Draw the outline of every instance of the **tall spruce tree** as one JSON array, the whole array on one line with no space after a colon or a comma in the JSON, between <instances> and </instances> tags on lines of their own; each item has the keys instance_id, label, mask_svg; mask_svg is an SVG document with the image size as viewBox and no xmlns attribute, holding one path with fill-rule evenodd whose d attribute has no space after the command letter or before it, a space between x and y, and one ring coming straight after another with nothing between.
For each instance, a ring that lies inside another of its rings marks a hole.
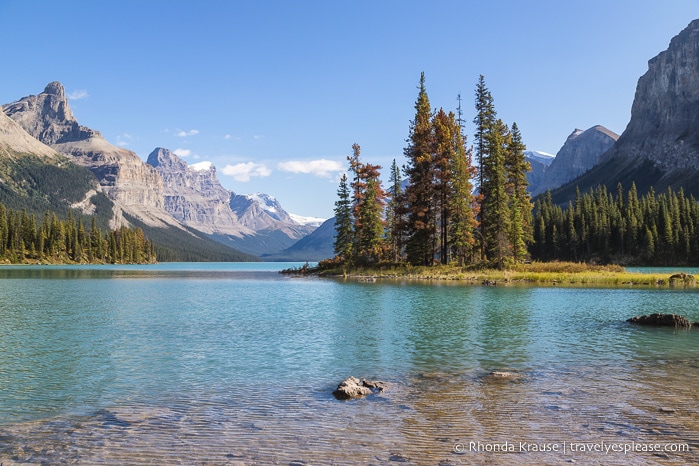
<instances>
[{"instance_id":1,"label":"tall spruce tree","mask_svg":"<svg viewBox=\"0 0 699 466\"><path fill-rule=\"evenodd\" d=\"M480 258L483 262L486 258L486 234L489 227L488 224L489 219L487 211L485 198L490 194L487 191L488 187L486 181L486 160L489 155L489 135L493 132L496 121L496 113L492 96L485 83L484 75L480 75L476 88L475 97L475 103L476 115L474 118L475 130L474 137L476 165L478 168L478 194L475 201L478 205L478 212L480 239Z\"/></svg>"},{"instance_id":2,"label":"tall spruce tree","mask_svg":"<svg viewBox=\"0 0 699 466\"><path fill-rule=\"evenodd\" d=\"M334 253L344 262L350 263L353 248L354 236L354 223L352 213L352 202L346 174L343 174L340 180L340 184L337 192L338 198L335 204L334 215L335 213L335 229L336 233L334 243Z\"/></svg>"},{"instance_id":3,"label":"tall spruce tree","mask_svg":"<svg viewBox=\"0 0 699 466\"><path fill-rule=\"evenodd\" d=\"M354 180L351 185L353 193L352 198L352 214L354 222L353 233L354 232L352 257L355 262L362 263L376 262L380 259L383 251L384 225L382 215L386 195L381 186L380 177L380 166L362 163L360 158L361 148L356 142L352 147L353 151L352 155L348 157L350 168L354 176Z\"/></svg>"},{"instance_id":4,"label":"tall spruce tree","mask_svg":"<svg viewBox=\"0 0 699 466\"><path fill-rule=\"evenodd\" d=\"M389 252L391 259L395 262L399 262L401 258L404 244L403 236L404 228L404 216L405 210L401 171L394 158L390 169L388 195L389 199L386 211L386 217L387 237L389 244Z\"/></svg>"},{"instance_id":5,"label":"tall spruce tree","mask_svg":"<svg viewBox=\"0 0 699 466\"><path fill-rule=\"evenodd\" d=\"M509 204L509 197L506 189L507 175L505 164L506 140L510 137L508 128L499 118L486 136L486 151L483 157L482 190L483 199L481 214L481 222L485 222L484 234L485 250L487 259L496 261L498 268L502 269L505 264L505 260L510 254L511 249L508 236L510 219Z\"/></svg>"},{"instance_id":6,"label":"tall spruce tree","mask_svg":"<svg viewBox=\"0 0 699 466\"><path fill-rule=\"evenodd\" d=\"M451 205L450 200L452 196L452 162L456 156L455 136L457 129L453 114L448 115L441 107L433 119L433 138L434 188L434 210L437 222L439 259L442 264L447 264L449 259L449 226L451 218Z\"/></svg>"},{"instance_id":7,"label":"tall spruce tree","mask_svg":"<svg viewBox=\"0 0 699 466\"><path fill-rule=\"evenodd\" d=\"M408 141L408 145L404 150L404 154L407 159L407 163L404 169L408 182L405 192L407 210L406 233L406 253L408 262L415 265L432 265L434 258L435 231L434 194L433 190L434 168L432 157L432 150L433 128L431 118L431 109L425 85L425 76L423 71L420 78L419 93L415 105L415 118L411 123Z\"/></svg>"},{"instance_id":8,"label":"tall spruce tree","mask_svg":"<svg viewBox=\"0 0 699 466\"><path fill-rule=\"evenodd\" d=\"M514 261L521 261L526 258L528 245L533 241L532 224L532 206L529 194L527 190L528 183L526 174L532 169L524 154L526 147L522 141L521 134L516 123L513 123L509 137L507 141L505 164L508 176L507 189L510 200L510 242L512 249L512 253Z\"/></svg>"},{"instance_id":9,"label":"tall spruce tree","mask_svg":"<svg viewBox=\"0 0 699 466\"><path fill-rule=\"evenodd\" d=\"M475 174L475 168L472 164L471 150L466 147L466 140L463 134L460 117L461 111L459 98L459 117L455 134L455 153L451 165L451 174L452 172L450 207L451 214L450 225L450 247L453 256L457 261L458 265L463 265L473 253L474 243L474 234L477 224L473 208L474 204L472 179Z\"/></svg>"}]
</instances>

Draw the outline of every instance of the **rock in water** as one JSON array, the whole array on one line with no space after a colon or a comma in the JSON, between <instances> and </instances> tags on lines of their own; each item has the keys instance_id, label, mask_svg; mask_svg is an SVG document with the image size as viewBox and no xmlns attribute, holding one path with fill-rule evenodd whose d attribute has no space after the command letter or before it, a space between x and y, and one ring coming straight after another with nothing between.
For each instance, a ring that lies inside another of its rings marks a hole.
<instances>
[{"instance_id":1,"label":"rock in water","mask_svg":"<svg viewBox=\"0 0 699 466\"><path fill-rule=\"evenodd\" d=\"M333 393L336 399L340 400L344 400L363 397L371 394L375 392L382 392L387 388L387 384L383 382L363 380L361 381L355 377L351 376L341 382Z\"/></svg>"},{"instance_id":2,"label":"rock in water","mask_svg":"<svg viewBox=\"0 0 699 466\"><path fill-rule=\"evenodd\" d=\"M656 313L650 315L638 316L628 319L626 322L644 325L659 326L681 328L691 328L692 324L688 319L682 316L673 314L664 314Z\"/></svg>"}]
</instances>

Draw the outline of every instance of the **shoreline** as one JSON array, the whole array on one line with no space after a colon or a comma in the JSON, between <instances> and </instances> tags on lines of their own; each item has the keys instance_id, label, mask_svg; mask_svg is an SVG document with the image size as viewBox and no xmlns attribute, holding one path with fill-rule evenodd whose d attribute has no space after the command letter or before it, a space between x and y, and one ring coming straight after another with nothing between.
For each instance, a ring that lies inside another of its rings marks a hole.
<instances>
[{"instance_id":1,"label":"shoreline","mask_svg":"<svg viewBox=\"0 0 699 466\"><path fill-rule=\"evenodd\" d=\"M650 273L628 272L621 266L602 266L572 263L536 263L518 265L509 269L500 270L494 269L447 266L418 266L362 267L342 269L341 268L303 267L299 269L285 269L281 273L296 275L311 275L325 278L350 279L365 283L401 280L432 282L448 282L487 286L562 286L638 287L665 289L692 289L699 288L699 283L694 276L680 271L672 273Z\"/></svg>"}]
</instances>

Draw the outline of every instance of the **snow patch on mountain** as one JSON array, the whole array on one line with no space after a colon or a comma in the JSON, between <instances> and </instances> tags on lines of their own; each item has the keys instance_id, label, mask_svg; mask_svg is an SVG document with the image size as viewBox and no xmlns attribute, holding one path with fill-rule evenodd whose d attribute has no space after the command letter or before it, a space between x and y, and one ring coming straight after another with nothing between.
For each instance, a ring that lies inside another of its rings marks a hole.
<instances>
[{"instance_id":1,"label":"snow patch on mountain","mask_svg":"<svg viewBox=\"0 0 699 466\"><path fill-rule=\"evenodd\" d=\"M327 220L322 218L314 217L310 217L302 216L290 213L289 212L289 216L297 223L302 225L318 227Z\"/></svg>"},{"instance_id":2,"label":"snow patch on mountain","mask_svg":"<svg viewBox=\"0 0 699 466\"><path fill-rule=\"evenodd\" d=\"M280 205L275 197L267 194L258 192L253 194L245 194L244 196L248 199L259 204L262 209L268 212L272 213L276 213L280 207Z\"/></svg>"},{"instance_id":3,"label":"snow patch on mountain","mask_svg":"<svg viewBox=\"0 0 699 466\"><path fill-rule=\"evenodd\" d=\"M525 157L532 160L537 161L545 165L545 166L549 166L555 158L555 155L551 154L541 151L536 151L530 150L524 152Z\"/></svg>"}]
</instances>

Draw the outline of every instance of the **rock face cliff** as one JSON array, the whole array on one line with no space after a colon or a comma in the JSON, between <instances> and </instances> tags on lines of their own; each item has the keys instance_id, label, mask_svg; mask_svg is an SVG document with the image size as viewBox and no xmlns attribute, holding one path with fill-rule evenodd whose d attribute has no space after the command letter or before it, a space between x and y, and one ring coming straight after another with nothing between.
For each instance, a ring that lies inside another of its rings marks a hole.
<instances>
[{"instance_id":1,"label":"rock face cliff","mask_svg":"<svg viewBox=\"0 0 699 466\"><path fill-rule=\"evenodd\" d=\"M604 154L598 165L572 183L562 187L554 196L555 202L564 202L573 198L576 186L583 190L602 184L613 190L619 182L627 190L634 182L640 194L646 193L651 186L658 192L670 187L674 189L682 188L689 194L699 195L699 20L694 20L670 42L668 49L649 60L647 72L639 79L631 111L631 118L626 128L611 149Z\"/></svg>"},{"instance_id":2,"label":"rock face cliff","mask_svg":"<svg viewBox=\"0 0 699 466\"><path fill-rule=\"evenodd\" d=\"M2 112L0 112L0 154L21 153L27 153L41 156L52 157L56 155L56 151L48 146L40 142L29 134L16 122L7 116Z\"/></svg>"},{"instance_id":3,"label":"rock face cliff","mask_svg":"<svg viewBox=\"0 0 699 466\"><path fill-rule=\"evenodd\" d=\"M694 20L682 32L672 39L667 50L662 52L648 62L648 71L639 79L631 112L631 120L612 151L604 158L609 159L617 157L648 160L668 175L673 172L682 171L699 171L699 20Z\"/></svg>"},{"instance_id":4,"label":"rock face cliff","mask_svg":"<svg viewBox=\"0 0 699 466\"><path fill-rule=\"evenodd\" d=\"M601 156L611 148L619 136L601 125L597 125L584 131L579 129L574 130L569 136L550 164L546 169L538 184L530 189L533 196L559 187L576 178L592 168L599 162Z\"/></svg>"},{"instance_id":5,"label":"rock face cliff","mask_svg":"<svg viewBox=\"0 0 699 466\"><path fill-rule=\"evenodd\" d=\"M88 168L97 178L102 189L115 203L114 225L125 223L121 215L123 211L153 226L178 226L177 222L164 210L164 202L162 182L155 169L144 163L135 153L112 145L105 140L99 132L80 125L72 114L63 86L58 82L49 83L41 94L25 97L16 102L2 106L3 112L17 123L29 134L58 152L71 157L74 162Z\"/></svg>"},{"instance_id":6,"label":"rock face cliff","mask_svg":"<svg viewBox=\"0 0 699 466\"><path fill-rule=\"evenodd\" d=\"M238 237L245 235L254 235L255 231L244 226L229 206L231 193L221 186L218 180L215 167L210 164L190 166L170 150L162 148L157 148L148 156L147 163L156 169L162 180L164 189L164 206L166 211L179 221L188 226L209 234L232 235Z\"/></svg>"}]
</instances>

